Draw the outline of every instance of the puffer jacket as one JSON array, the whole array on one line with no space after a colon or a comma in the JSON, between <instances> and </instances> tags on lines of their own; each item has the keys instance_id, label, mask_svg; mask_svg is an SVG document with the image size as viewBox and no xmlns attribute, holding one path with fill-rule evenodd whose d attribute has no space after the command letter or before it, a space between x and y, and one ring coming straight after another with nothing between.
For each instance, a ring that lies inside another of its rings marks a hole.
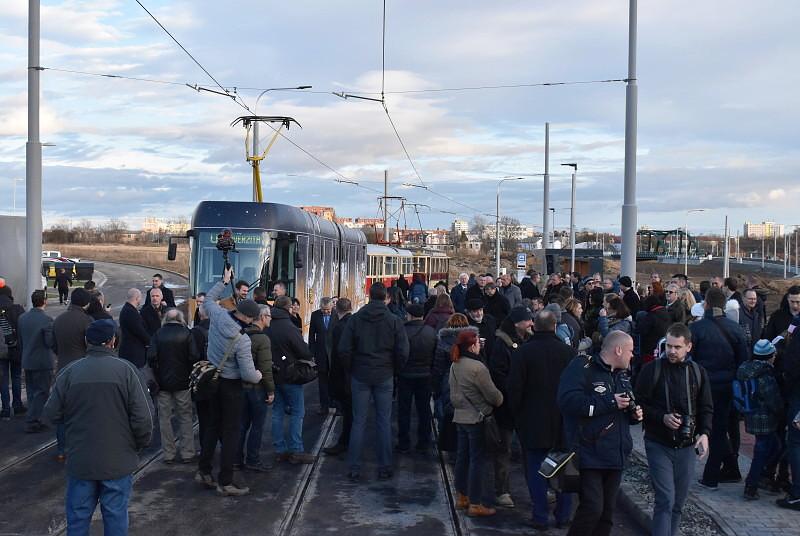
<instances>
[{"instance_id":1,"label":"puffer jacket","mask_svg":"<svg viewBox=\"0 0 800 536\"><path fill-rule=\"evenodd\" d=\"M209 317L210 323L208 338L207 357L209 362L218 367L232 341L238 336L229 357L220 373L221 377L229 379L241 379L247 382L254 383L261 381L261 373L256 370L251 353L251 343L249 337L243 335L243 326L236 321L230 312L219 306L216 302L225 286L220 280L208 292L206 298L205 309Z\"/></svg>"},{"instance_id":2,"label":"puffer jacket","mask_svg":"<svg viewBox=\"0 0 800 536\"><path fill-rule=\"evenodd\" d=\"M757 408L750 413L744 414L746 431L751 434L767 434L775 432L778 426L778 421L785 411L784 404L776 377L773 365L764 360L753 359L742 363L737 371L737 379L743 381L757 379Z\"/></svg>"},{"instance_id":3,"label":"puffer jacket","mask_svg":"<svg viewBox=\"0 0 800 536\"><path fill-rule=\"evenodd\" d=\"M619 319L613 316L598 316L598 329L603 338L611 331L619 330L631 335L633 331L633 324L631 316L621 319Z\"/></svg>"},{"instance_id":4,"label":"puffer jacket","mask_svg":"<svg viewBox=\"0 0 800 536\"><path fill-rule=\"evenodd\" d=\"M488 370L477 355L464 351L458 361L452 364L449 374L449 381L450 395L454 411L453 422L460 424L476 424L482 420L482 415L490 415L503 401L503 396L499 389L494 385Z\"/></svg>"},{"instance_id":5,"label":"puffer jacket","mask_svg":"<svg viewBox=\"0 0 800 536\"><path fill-rule=\"evenodd\" d=\"M449 308L434 307L426 316L424 320L425 325L430 326L436 332L443 328L449 319L455 312L453 309Z\"/></svg>"},{"instance_id":6,"label":"puffer jacket","mask_svg":"<svg viewBox=\"0 0 800 536\"><path fill-rule=\"evenodd\" d=\"M406 378L429 378L431 374L431 370L435 351L437 343L436 331L429 326L424 324L422 320L413 320L405 323L405 328L409 343L409 358L405 365L400 371L399 375Z\"/></svg>"},{"instance_id":7,"label":"puffer jacket","mask_svg":"<svg viewBox=\"0 0 800 536\"><path fill-rule=\"evenodd\" d=\"M269 337L257 326L252 324L245 329L245 333L250 337L251 343L251 350L256 368L262 373L262 379L259 385L269 393L275 393L275 385L273 379L273 370L271 344ZM253 388L256 384L246 382L242 384L244 388Z\"/></svg>"},{"instance_id":8,"label":"puffer jacket","mask_svg":"<svg viewBox=\"0 0 800 536\"><path fill-rule=\"evenodd\" d=\"M468 326L463 328L442 328L437 335L437 342L432 369L431 380L431 387L434 398L440 399L446 413L452 412L452 406L450 400L449 373L451 365L451 350L459 333L464 330L471 330L479 335L478 329L472 326Z\"/></svg>"},{"instance_id":9,"label":"puffer jacket","mask_svg":"<svg viewBox=\"0 0 800 536\"><path fill-rule=\"evenodd\" d=\"M189 378L193 364L200 360L200 355L197 349L195 341L190 330L180 322L168 322L153 335L147 351L148 362L153 370L160 390L167 392L175 392L189 389Z\"/></svg>"}]
</instances>

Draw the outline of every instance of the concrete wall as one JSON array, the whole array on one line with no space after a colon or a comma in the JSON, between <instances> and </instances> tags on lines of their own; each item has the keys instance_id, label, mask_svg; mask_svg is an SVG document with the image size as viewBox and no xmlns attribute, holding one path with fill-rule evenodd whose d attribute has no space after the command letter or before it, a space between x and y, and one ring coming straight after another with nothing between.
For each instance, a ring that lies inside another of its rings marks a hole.
<instances>
[{"instance_id":1,"label":"concrete wall","mask_svg":"<svg viewBox=\"0 0 800 536\"><path fill-rule=\"evenodd\" d=\"M16 303L26 304L28 294L25 283L25 233L25 216L16 216L0 215L0 276L6 280L6 284L12 289L14 297Z\"/></svg>"}]
</instances>

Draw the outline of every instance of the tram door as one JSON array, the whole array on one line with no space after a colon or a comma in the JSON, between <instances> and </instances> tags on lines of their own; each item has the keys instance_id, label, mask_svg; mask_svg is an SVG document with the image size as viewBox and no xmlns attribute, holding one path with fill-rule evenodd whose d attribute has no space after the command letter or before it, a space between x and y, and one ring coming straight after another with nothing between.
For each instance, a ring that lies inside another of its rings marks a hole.
<instances>
[{"instance_id":1,"label":"tram door","mask_svg":"<svg viewBox=\"0 0 800 536\"><path fill-rule=\"evenodd\" d=\"M287 286L287 294L292 297L296 295L297 288L296 279L297 241L283 235L279 235L274 242L271 259L270 283L267 291L271 294L275 283L282 280Z\"/></svg>"}]
</instances>

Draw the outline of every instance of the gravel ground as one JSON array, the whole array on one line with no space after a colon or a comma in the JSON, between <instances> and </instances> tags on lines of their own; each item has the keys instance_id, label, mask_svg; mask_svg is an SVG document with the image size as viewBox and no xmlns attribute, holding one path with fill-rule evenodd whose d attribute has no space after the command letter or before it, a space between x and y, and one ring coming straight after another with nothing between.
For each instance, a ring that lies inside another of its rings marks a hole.
<instances>
[{"instance_id":1,"label":"gravel ground","mask_svg":"<svg viewBox=\"0 0 800 536\"><path fill-rule=\"evenodd\" d=\"M681 534L687 536L724 536L725 533L712 518L695 503L690 496L685 505L681 525ZM647 466L631 458L630 466L623 472L623 481L630 485L635 491L648 505L648 516L651 515L654 501L654 496L648 471Z\"/></svg>"}]
</instances>

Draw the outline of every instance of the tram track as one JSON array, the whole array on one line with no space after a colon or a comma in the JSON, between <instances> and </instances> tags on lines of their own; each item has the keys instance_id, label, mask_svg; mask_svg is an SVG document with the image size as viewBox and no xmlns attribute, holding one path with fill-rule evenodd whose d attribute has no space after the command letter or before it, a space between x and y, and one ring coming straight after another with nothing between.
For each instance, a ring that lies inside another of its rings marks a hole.
<instances>
[{"instance_id":1,"label":"tram track","mask_svg":"<svg viewBox=\"0 0 800 536\"><path fill-rule=\"evenodd\" d=\"M23 456L15 459L10 462L0 466L0 475L26 462L56 445L56 440L53 440L34 449L34 450Z\"/></svg>"},{"instance_id":2,"label":"tram track","mask_svg":"<svg viewBox=\"0 0 800 536\"><path fill-rule=\"evenodd\" d=\"M322 451L335 427L336 417L330 413L323 423L321 432L316 442L312 451L316 457L314 463L306 466L302 473L300 483L291 501L290 505L282 519L276 534L282 536L287 536L291 534L295 524L299 518L303 508L304 500L314 477L318 473L319 466L322 462Z\"/></svg>"}]
</instances>

